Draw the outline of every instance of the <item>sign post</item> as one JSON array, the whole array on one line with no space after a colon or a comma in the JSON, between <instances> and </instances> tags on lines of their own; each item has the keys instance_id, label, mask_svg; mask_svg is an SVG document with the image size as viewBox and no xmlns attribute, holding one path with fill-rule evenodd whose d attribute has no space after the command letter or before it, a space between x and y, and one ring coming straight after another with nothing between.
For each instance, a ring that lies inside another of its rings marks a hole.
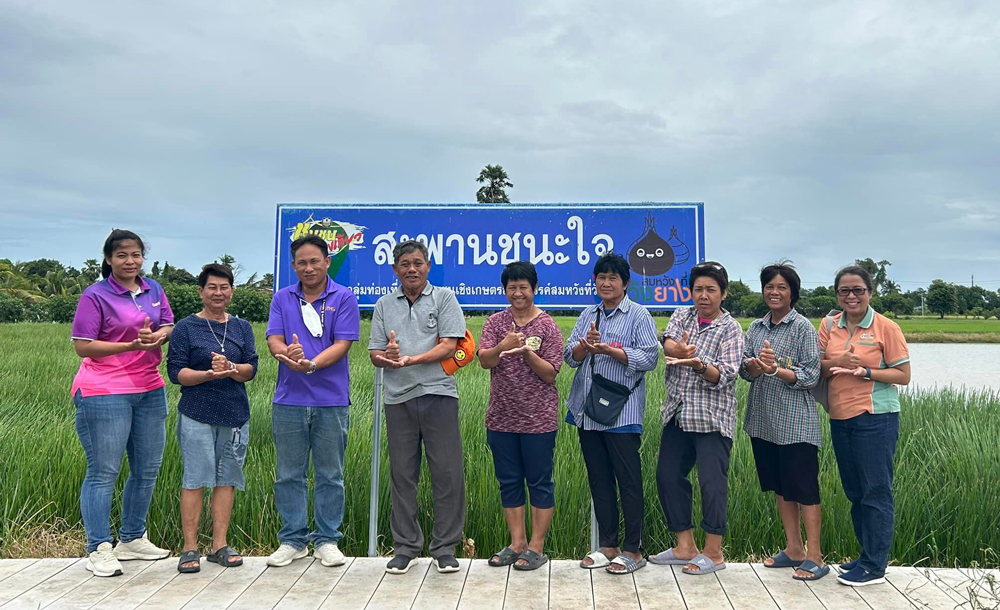
<instances>
[{"instance_id":1,"label":"sign post","mask_svg":"<svg viewBox=\"0 0 1000 610\"><path fill-rule=\"evenodd\" d=\"M381 439L381 427L383 400L382 384L383 380L383 368L376 368L375 374L373 408L372 439L371 476L369 522L369 534L368 557L377 557L377 531L379 506Z\"/></svg>"}]
</instances>

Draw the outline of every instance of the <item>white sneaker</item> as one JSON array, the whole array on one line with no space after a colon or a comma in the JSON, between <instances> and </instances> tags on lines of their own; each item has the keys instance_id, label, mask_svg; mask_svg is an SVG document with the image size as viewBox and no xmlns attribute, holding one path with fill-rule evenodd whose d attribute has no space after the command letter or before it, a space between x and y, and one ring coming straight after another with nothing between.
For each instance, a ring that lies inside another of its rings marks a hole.
<instances>
[{"instance_id":1,"label":"white sneaker","mask_svg":"<svg viewBox=\"0 0 1000 610\"><path fill-rule=\"evenodd\" d=\"M85 568L96 576L103 577L109 577L118 576L123 574L122 566L115 556L114 550L110 542L105 542L100 544L96 550L90 553Z\"/></svg>"},{"instance_id":2,"label":"white sneaker","mask_svg":"<svg viewBox=\"0 0 1000 610\"><path fill-rule=\"evenodd\" d=\"M337 543L325 543L315 548L314 552L314 556L319 557L323 566L328 567L339 566L344 564L346 560L344 555L339 549Z\"/></svg>"},{"instance_id":3,"label":"white sneaker","mask_svg":"<svg viewBox=\"0 0 1000 610\"><path fill-rule=\"evenodd\" d=\"M170 550L159 548L148 540L148 532L144 532L141 538L136 539L129 542L119 542L114 549L114 554L119 561L138 560L142 560L153 561L165 558L170 555Z\"/></svg>"},{"instance_id":4,"label":"white sneaker","mask_svg":"<svg viewBox=\"0 0 1000 610\"><path fill-rule=\"evenodd\" d=\"M292 561L303 558L308 557L308 548L304 548L300 550L289 544L281 544L276 551L269 556L266 562L268 566L277 567L283 567L289 565Z\"/></svg>"}]
</instances>

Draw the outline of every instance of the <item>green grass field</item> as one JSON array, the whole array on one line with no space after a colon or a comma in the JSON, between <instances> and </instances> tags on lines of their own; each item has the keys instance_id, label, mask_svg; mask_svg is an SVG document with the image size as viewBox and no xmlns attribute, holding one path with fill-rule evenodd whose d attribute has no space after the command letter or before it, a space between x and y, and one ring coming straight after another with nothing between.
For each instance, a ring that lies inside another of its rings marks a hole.
<instances>
[{"instance_id":1,"label":"green grass field","mask_svg":"<svg viewBox=\"0 0 1000 610\"><path fill-rule=\"evenodd\" d=\"M82 553L83 532L77 503L85 468L83 453L75 434L69 387L79 362L69 341L69 325L0 325L0 556ZM943 565L996 562L991 549L1000 549L1000 397L994 394L948 392L905 394L895 482L897 518L892 558L897 563ZM276 361L264 357L257 378L247 385L252 405L251 438L246 467L247 491L238 495L230 539L231 545L248 553L266 553L275 546L280 521L273 504L274 457L269 407L276 376ZM482 558L503 547L508 541L483 423L488 393L489 374L474 364L457 374L461 397L468 511L465 536L474 540L475 555ZM350 352L353 407L346 473L347 500L342 548L350 555L366 554L374 371L366 354L367 328L363 326L362 339ZM728 556L731 560L758 558L782 547L783 534L771 495L759 492L748 439L740 430L735 440L730 476ZM575 429L563 425L558 435L555 468L557 506L546 550L554 557L580 557L589 547L589 494ZM181 540L178 505L181 462L174 434L178 389L168 384L170 406L166 452L149 517L150 537L178 551ZM646 426L642 447L646 503L644 547L654 553L672 544L655 494L654 465L659 442L659 408L664 396L661 366L650 374ZM832 560L856 554L857 549L824 418L825 445L821 451L821 481L824 521L822 547ZM387 458L383 440L378 549L384 553L391 549ZM425 469L420 492L422 525L429 533L432 519L429 478ZM565 366L557 381L564 398L574 371ZM471 318L468 325L478 337L484 318ZM264 354L263 327L257 326L258 348ZM563 318L559 323L567 334L573 319ZM741 414L747 387L740 381ZM211 530L203 520L203 535ZM701 513L696 501L695 518Z\"/></svg>"}]
</instances>

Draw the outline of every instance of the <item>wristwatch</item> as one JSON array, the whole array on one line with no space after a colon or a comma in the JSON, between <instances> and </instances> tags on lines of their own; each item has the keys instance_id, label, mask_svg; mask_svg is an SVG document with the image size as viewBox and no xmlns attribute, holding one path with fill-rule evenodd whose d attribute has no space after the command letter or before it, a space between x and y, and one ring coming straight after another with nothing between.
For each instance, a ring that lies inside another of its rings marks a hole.
<instances>
[{"instance_id":1,"label":"wristwatch","mask_svg":"<svg viewBox=\"0 0 1000 610\"><path fill-rule=\"evenodd\" d=\"M863 375L863 379L867 380L871 380L871 376L872 372L870 368L868 367L864 367L865 371L865 374Z\"/></svg>"},{"instance_id":2,"label":"wristwatch","mask_svg":"<svg viewBox=\"0 0 1000 610\"><path fill-rule=\"evenodd\" d=\"M307 375L313 374L317 369L317 365L316 365L315 361L310 361L310 370L305 373Z\"/></svg>"}]
</instances>

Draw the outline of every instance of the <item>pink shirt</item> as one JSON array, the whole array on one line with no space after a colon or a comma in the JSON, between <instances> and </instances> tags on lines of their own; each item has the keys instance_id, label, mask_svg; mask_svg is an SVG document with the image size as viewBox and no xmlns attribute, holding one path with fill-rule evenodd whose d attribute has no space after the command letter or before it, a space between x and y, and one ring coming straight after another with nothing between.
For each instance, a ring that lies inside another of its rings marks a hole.
<instances>
[{"instance_id":1,"label":"pink shirt","mask_svg":"<svg viewBox=\"0 0 1000 610\"><path fill-rule=\"evenodd\" d=\"M134 295L111 276L88 287L81 296L73 321L71 338L115 342L128 342L137 338L146 318L150 318L151 328L155 331L161 327L173 324L174 318L165 293L157 281L140 278L140 294ZM162 356L160 348L151 351L135 350L98 358L84 358L72 383L71 394L75 395L79 391L84 396L143 393L165 386L158 369Z\"/></svg>"},{"instance_id":2,"label":"pink shirt","mask_svg":"<svg viewBox=\"0 0 1000 610\"><path fill-rule=\"evenodd\" d=\"M499 364L490 370L491 376L490 394L485 426L492 431L519 433L548 433L556 430L558 426L559 393L555 384L542 381L526 362L523 355L501 357ZM556 323L548 314L543 312L523 327L516 327L516 331L524 333L525 338L538 337L542 343L536 354L552 365L558 374L562 363L563 336ZM479 349L491 349L497 346L509 332L514 319L509 309L490 315L484 326Z\"/></svg>"}]
</instances>

